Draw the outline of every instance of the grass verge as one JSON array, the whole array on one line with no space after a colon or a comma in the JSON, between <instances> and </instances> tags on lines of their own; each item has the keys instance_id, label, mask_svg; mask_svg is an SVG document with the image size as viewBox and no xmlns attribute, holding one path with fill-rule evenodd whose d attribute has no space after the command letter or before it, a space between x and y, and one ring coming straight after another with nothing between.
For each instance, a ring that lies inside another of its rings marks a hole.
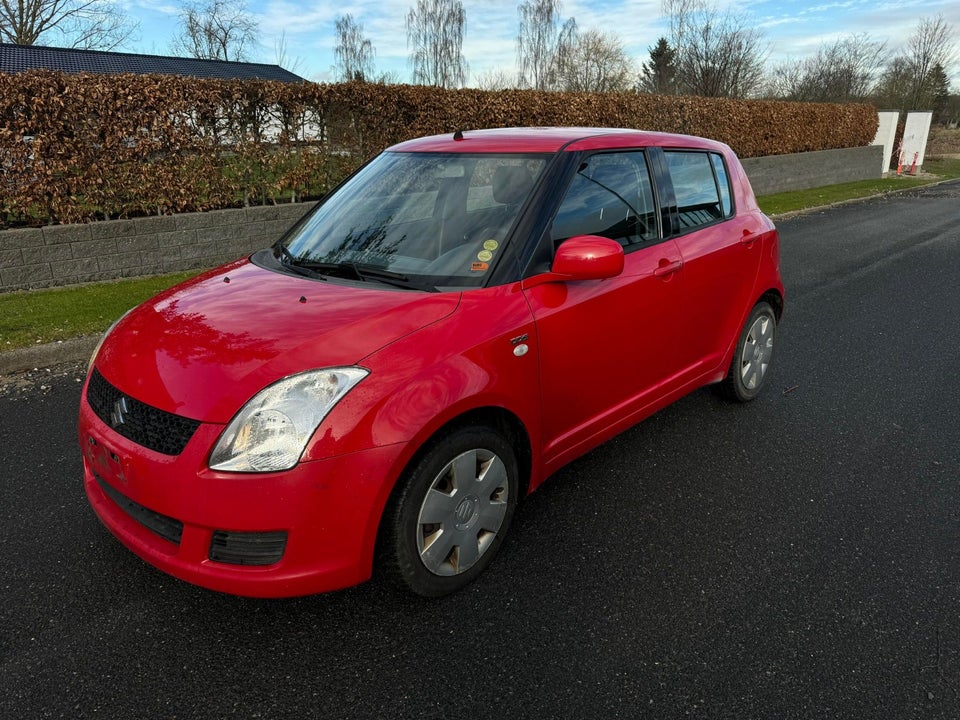
<instances>
[{"instance_id":1,"label":"grass verge","mask_svg":"<svg viewBox=\"0 0 960 720\"><path fill-rule=\"evenodd\" d=\"M157 293L198 273L198 271L56 289L0 294L0 351L60 340L102 331L127 310ZM906 176L856 182L813 189L758 197L759 206L770 216L919 186L946 179L960 178L960 159L929 159L925 165L923 177Z\"/></svg>"},{"instance_id":2,"label":"grass verge","mask_svg":"<svg viewBox=\"0 0 960 720\"><path fill-rule=\"evenodd\" d=\"M944 159L928 159L924 166L924 174L915 177L907 175L889 177L881 179L859 181L828 186L806 190L767 195L758 197L758 204L767 215L777 215L840 202L908 189L949 179L960 178L960 159Z\"/></svg>"},{"instance_id":3,"label":"grass verge","mask_svg":"<svg viewBox=\"0 0 960 720\"><path fill-rule=\"evenodd\" d=\"M159 292L201 272L194 271L175 274L45 290L23 291L0 294L0 351L29 346L103 331L127 310Z\"/></svg>"}]
</instances>

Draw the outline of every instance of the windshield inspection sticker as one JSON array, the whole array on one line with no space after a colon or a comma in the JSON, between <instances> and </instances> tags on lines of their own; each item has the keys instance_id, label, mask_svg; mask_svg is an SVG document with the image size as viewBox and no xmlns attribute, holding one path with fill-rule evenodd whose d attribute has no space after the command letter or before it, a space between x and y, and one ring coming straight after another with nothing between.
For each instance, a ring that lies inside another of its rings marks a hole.
<instances>
[{"instance_id":1,"label":"windshield inspection sticker","mask_svg":"<svg viewBox=\"0 0 960 720\"><path fill-rule=\"evenodd\" d=\"M477 259L483 262L487 262L491 260L493 256L492 252L488 250L482 250L477 254Z\"/></svg>"},{"instance_id":2,"label":"windshield inspection sticker","mask_svg":"<svg viewBox=\"0 0 960 720\"><path fill-rule=\"evenodd\" d=\"M488 271L489 267L488 263L484 262L473 262L470 268L472 272L483 272Z\"/></svg>"},{"instance_id":3,"label":"windshield inspection sticker","mask_svg":"<svg viewBox=\"0 0 960 720\"><path fill-rule=\"evenodd\" d=\"M483 243L484 250L489 251L494 251L499 248L499 243L493 239L489 239Z\"/></svg>"}]
</instances>

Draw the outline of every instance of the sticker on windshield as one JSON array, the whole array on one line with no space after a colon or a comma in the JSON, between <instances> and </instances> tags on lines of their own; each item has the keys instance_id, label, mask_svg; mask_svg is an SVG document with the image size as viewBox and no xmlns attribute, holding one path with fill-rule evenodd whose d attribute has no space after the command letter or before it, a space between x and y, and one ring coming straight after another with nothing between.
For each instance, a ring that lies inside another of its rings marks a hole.
<instances>
[{"instance_id":1,"label":"sticker on windshield","mask_svg":"<svg viewBox=\"0 0 960 720\"><path fill-rule=\"evenodd\" d=\"M471 272L483 272L488 271L489 267L488 263L484 262L473 262L471 265Z\"/></svg>"},{"instance_id":2,"label":"sticker on windshield","mask_svg":"<svg viewBox=\"0 0 960 720\"><path fill-rule=\"evenodd\" d=\"M491 260L493 256L492 252L488 250L483 250L478 253L477 258L479 260L482 262L487 262Z\"/></svg>"},{"instance_id":3,"label":"sticker on windshield","mask_svg":"<svg viewBox=\"0 0 960 720\"><path fill-rule=\"evenodd\" d=\"M487 251L494 251L498 249L499 245L497 241L493 239L489 239L483 243L483 248Z\"/></svg>"}]
</instances>

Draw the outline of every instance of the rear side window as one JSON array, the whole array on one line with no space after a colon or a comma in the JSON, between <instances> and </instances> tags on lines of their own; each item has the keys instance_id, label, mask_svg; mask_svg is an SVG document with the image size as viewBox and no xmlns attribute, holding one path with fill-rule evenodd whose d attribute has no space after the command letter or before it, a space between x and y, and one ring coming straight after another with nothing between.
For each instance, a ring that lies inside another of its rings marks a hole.
<instances>
[{"instance_id":1,"label":"rear side window","mask_svg":"<svg viewBox=\"0 0 960 720\"><path fill-rule=\"evenodd\" d=\"M701 226L711 224L730 216L732 212L732 202L728 176L721 156L714 153L691 151L664 151L670 173L677 203L681 232Z\"/></svg>"},{"instance_id":2,"label":"rear side window","mask_svg":"<svg viewBox=\"0 0 960 720\"><path fill-rule=\"evenodd\" d=\"M553 222L551 236L555 245L571 237L579 235L597 235L617 241L628 251L658 238L657 215L645 154L641 151L602 153L591 156L583 162L571 182Z\"/></svg>"}]
</instances>

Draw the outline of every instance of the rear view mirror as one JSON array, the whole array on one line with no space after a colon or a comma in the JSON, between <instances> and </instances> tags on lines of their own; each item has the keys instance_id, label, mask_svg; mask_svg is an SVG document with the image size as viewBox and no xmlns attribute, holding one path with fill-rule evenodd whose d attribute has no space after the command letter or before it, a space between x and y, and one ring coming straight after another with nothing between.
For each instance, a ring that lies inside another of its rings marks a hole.
<instances>
[{"instance_id":1,"label":"rear view mirror","mask_svg":"<svg viewBox=\"0 0 960 720\"><path fill-rule=\"evenodd\" d=\"M556 251L550 271L526 279L522 286L527 289L546 283L553 282L596 280L611 278L620 274L624 267L624 255L622 246L618 242L599 236L583 235L569 238L560 244Z\"/></svg>"},{"instance_id":2,"label":"rear view mirror","mask_svg":"<svg viewBox=\"0 0 960 720\"><path fill-rule=\"evenodd\" d=\"M615 277L623 271L624 263L624 255L622 245L612 240L600 236L585 235L573 237L561 243L556 252L551 268L551 273L567 280L594 280Z\"/></svg>"}]
</instances>

